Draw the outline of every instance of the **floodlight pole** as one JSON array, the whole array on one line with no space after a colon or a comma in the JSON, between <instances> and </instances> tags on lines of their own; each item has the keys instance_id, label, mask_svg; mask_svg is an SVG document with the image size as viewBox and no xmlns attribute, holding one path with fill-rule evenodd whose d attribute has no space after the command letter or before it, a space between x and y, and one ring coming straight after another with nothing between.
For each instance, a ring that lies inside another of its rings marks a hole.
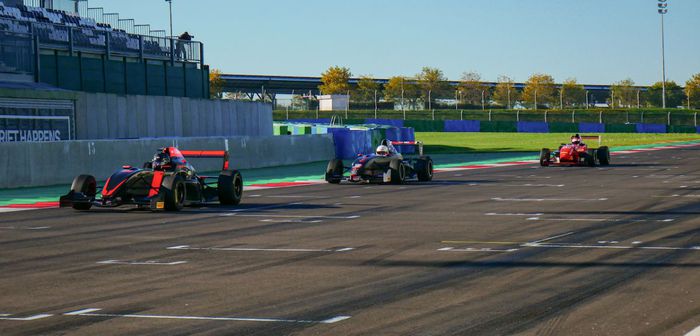
<instances>
[{"instance_id":1,"label":"floodlight pole","mask_svg":"<svg viewBox=\"0 0 700 336\"><path fill-rule=\"evenodd\" d=\"M173 25L172 6L172 0L166 0L167 3L168 1L169 7L169 16L170 32L170 36L171 38L174 37L173 32Z\"/></svg>"},{"instance_id":2,"label":"floodlight pole","mask_svg":"<svg viewBox=\"0 0 700 336\"><path fill-rule=\"evenodd\" d=\"M666 0L659 0L659 8L658 12L661 17L661 36L662 58L662 106L665 110L666 106L666 78L665 55L665 38L664 15L668 13L667 7Z\"/></svg>"}]
</instances>

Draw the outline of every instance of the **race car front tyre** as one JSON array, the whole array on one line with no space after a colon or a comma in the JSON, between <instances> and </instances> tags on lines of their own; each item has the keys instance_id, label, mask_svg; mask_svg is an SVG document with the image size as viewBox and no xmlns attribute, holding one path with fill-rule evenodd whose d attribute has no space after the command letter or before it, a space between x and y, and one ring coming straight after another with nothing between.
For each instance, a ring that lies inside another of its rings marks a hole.
<instances>
[{"instance_id":1,"label":"race car front tyre","mask_svg":"<svg viewBox=\"0 0 700 336\"><path fill-rule=\"evenodd\" d=\"M543 148L540 153L540 165L544 167L549 166L551 159L551 150L547 148Z\"/></svg>"},{"instance_id":2,"label":"race car front tyre","mask_svg":"<svg viewBox=\"0 0 700 336\"><path fill-rule=\"evenodd\" d=\"M339 184L342 180L344 169L342 160L336 159L329 161L325 175L325 179L328 183L335 184Z\"/></svg>"},{"instance_id":3,"label":"race car front tyre","mask_svg":"<svg viewBox=\"0 0 700 336\"><path fill-rule=\"evenodd\" d=\"M610 152L608 147L606 146L602 146L597 150L597 154L598 160L601 165L606 166L610 164Z\"/></svg>"},{"instance_id":4,"label":"race car front tyre","mask_svg":"<svg viewBox=\"0 0 700 336\"><path fill-rule=\"evenodd\" d=\"M422 157L417 160L416 166L416 170L417 176L419 181L424 182L431 181L433 178L433 160L429 157Z\"/></svg>"},{"instance_id":5,"label":"race car front tyre","mask_svg":"<svg viewBox=\"0 0 700 336\"><path fill-rule=\"evenodd\" d=\"M223 205L239 205L242 199L243 189L243 181L242 176L239 171L233 170L235 171L223 171L218 178L218 190L219 202Z\"/></svg>"},{"instance_id":6,"label":"race car front tyre","mask_svg":"<svg viewBox=\"0 0 700 336\"><path fill-rule=\"evenodd\" d=\"M178 175L171 175L165 177L162 184L161 189L164 194L165 209L169 211L178 211L182 209L186 198L184 181L182 177Z\"/></svg>"},{"instance_id":7,"label":"race car front tyre","mask_svg":"<svg viewBox=\"0 0 700 336\"><path fill-rule=\"evenodd\" d=\"M97 190L96 192L97 186L96 179L90 175L80 175L74 179L70 190L74 193L81 193L86 196L92 199L96 196ZM85 211L90 210L92 206L92 201L87 203L73 203L72 207L76 210Z\"/></svg>"},{"instance_id":8,"label":"race car front tyre","mask_svg":"<svg viewBox=\"0 0 700 336\"><path fill-rule=\"evenodd\" d=\"M584 164L587 166L591 167L595 167L596 163L596 151L594 150L588 150L588 152L586 153L582 153L582 155L584 159Z\"/></svg>"},{"instance_id":9,"label":"race car front tyre","mask_svg":"<svg viewBox=\"0 0 700 336\"><path fill-rule=\"evenodd\" d=\"M390 162L391 184L403 184L406 179L406 168L401 160L395 159Z\"/></svg>"}]
</instances>

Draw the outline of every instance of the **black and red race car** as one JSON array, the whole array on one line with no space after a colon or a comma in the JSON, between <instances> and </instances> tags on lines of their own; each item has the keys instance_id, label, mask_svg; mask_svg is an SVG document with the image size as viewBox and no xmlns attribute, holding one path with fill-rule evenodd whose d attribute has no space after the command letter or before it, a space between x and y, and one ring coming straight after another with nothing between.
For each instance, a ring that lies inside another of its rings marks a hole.
<instances>
[{"instance_id":1,"label":"black and red race car","mask_svg":"<svg viewBox=\"0 0 700 336\"><path fill-rule=\"evenodd\" d=\"M579 136L578 134L572 137L572 143L566 144L562 144L557 151L553 152L548 148L543 148L540 153L540 165L544 167L553 165L568 166L587 166L592 167L598 164L605 166L610 164L610 152L608 146L602 146L598 148L591 148L580 140L585 139L597 139L600 144L601 138L598 136Z\"/></svg>"},{"instance_id":2,"label":"black and red race car","mask_svg":"<svg viewBox=\"0 0 700 336\"><path fill-rule=\"evenodd\" d=\"M179 150L175 146L159 149L152 161L146 162L142 169L126 165L112 175L101 189L99 198L96 178L90 175L80 175L75 178L68 194L60 198L60 207L71 207L77 210L89 210L92 206L105 207L115 207L123 205L132 205L153 210L177 211L186 206L200 206L217 202L223 205L236 205L241 202L243 190L243 180L239 171L229 169L229 156L227 151L205 151ZM223 158L223 167L218 176L204 176L198 175L192 165L185 158Z\"/></svg>"}]
</instances>

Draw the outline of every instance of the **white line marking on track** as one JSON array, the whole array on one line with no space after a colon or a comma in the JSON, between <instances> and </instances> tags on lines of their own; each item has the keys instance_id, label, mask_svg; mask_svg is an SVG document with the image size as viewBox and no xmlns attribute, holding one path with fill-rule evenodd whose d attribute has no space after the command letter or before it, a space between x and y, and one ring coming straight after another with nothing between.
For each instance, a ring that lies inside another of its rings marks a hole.
<instances>
[{"instance_id":1,"label":"white line marking on track","mask_svg":"<svg viewBox=\"0 0 700 336\"><path fill-rule=\"evenodd\" d=\"M164 266L170 266L179 265L187 263L187 261L164 262L154 261L156 260L148 261L131 261L109 260L101 261L96 264L115 265L141 265Z\"/></svg>"},{"instance_id":2,"label":"white line marking on track","mask_svg":"<svg viewBox=\"0 0 700 336\"><path fill-rule=\"evenodd\" d=\"M609 199L607 198L582 199L566 198L550 198L552 199L544 198L506 198L496 197L490 199L495 201L526 202L533 202L558 201L581 202L588 202L605 201Z\"/></svg>"},{"instance_id":3,"label":"white line marking on track","mask_svg":"<svg viewBox=\"0 0 700 336\"><path fill-rule=\"evenodd\" d=\"M271 223L269 222L276 223L319 223L323 221L319 220L313 220L293 219L263 219L259 221L262 222L266 222Z\"/></svg>"},{"instance_id":4,"label":"white line marking on track","mask_svg":"<svg viewBox=\"0 0 700 336\"><path fill-rule=\"evenodd\" d=\"M490 216L540 216L545 214L543 213L486 213L483 215Z\"/></svg>"},{"instance_id":5,"label":"white line marking on track","mask_svg":"<svg viewBox=\"0 0 700 336\"><path fill-rule=\"evenodd\" d=\"M545 238L540 240L535 241L524 244L522 245L526 246L530 244L538 244L543 242L552 240L564 237L569 236L575 233L575 232L571 231L573 232L569 232L562 234L550 237Z\"/></svg>"},{"instance_id":6,"label":"white line marking on track","mask_svg":"<svg viewBox=\"0 0 700 336\"><path fill-rule=\"evenodd\" d=\"M69 316L78 315L90 313L97 311L99 311L102 309L94 308L86 308L88 309L84 309L71 312L65 313L62 315Z\"/></svg>"},{"instance_id":7,"label":"white line marking on track","mask_svg":"<svg viewBox=\"0 0 700 336\"><path fill-rule=\"evenodd\" d=\"M52 228L48 226L34 227L21 227L9 226L7 227L0 227L0 230L44 230Z\"/></svg>"},{"instance_id":8,"label":"white line marking on track","mask_svg":"<svg viewBox=\"0 0 700 336\"><path fill-rule=\"evenodd\" d=\"M442 248L438 249L438 251L443 252L484 252L505 253L514 252L520 250L516 248L508 249L503 249L481 248L464 248L444 247L446 248Z\"/></svg>"},{"instance_id":9,"label":"white line marking on track","mask_svg":"<svg viewBox=\"0 0 700 336\"><path fill-rule=\"evenodd\" d=\"M157 315L135 314L121 314L93 313L102 310L97 308L89 308L63 315L73 316L90 317L116 317L131 318L154 319L166 319L189 320L227 321L256 322L267 322L290 323L300 323L311 324L315 323L322 324L333 324L351 318L351 316L343 315L333 317L323 320L286 319L280 318L237 317L218 317L196 316ZM90 311L88 312L80 312L82 311Z\"/></svg>"},{"instance_id":10,"label":"white line marking on track","mask_svg":"<svg viewBox=\"0 0 700 336\"><path fill-rule=\"evenodd\" d=\"M686 334L684 335L687 336L700 336L700 326L697 327Z\"/></svg>"},{"instance_id":11,"label":"white line marking on track","mask_svg":"<svg viewBox=\"0 0 700 336\"><path fill-rule=\"evenodd\" d=\"M532 221L582 221L605 222L672 222L676 219L662 219L658 220L642 219L631 219L629 220L625 219L603 218L566 218L568 217L560 218L548 218L534 217L530 217L525 220Z\"/></svg>"},{"instance_id":12,"label":"white line marking on track","mask_svg":"<svg viewBox=\"0 0 700 336\"><path fill-rule=\"evenodd\" d=\"M305 203L299 202L292 202L294 203L280 204L274 204L265 206L250 208L232 210L232 212L238 213L239 212L245 212L263 210L286 207L286 206L301 205Z\"/></svg>"},{"instance_id":13,"label":"white line marking on track","mask_svg":"<svg viewBox=\"0 0 700 336\"><path fill-rule=\"evenodd\" d=\"M700 246L686 247L678 247L656 246L631 246L609 245L589 245L567 244L552 243L546 244L530 243L525 245L526 247L539 248L563 248L586 249L628 249L651 250L677 250L696 251L700 251Z\"/></svg>"},{"instance_id":14,"label":"white line marking on track","mask_svg":"<svg viewBox=\"0 0 700 336\"><path fill-rule=\"evenodd\" d=\"M0 213L7 213L24 211L33 210L37 210L40 208L6 208L0 207Z\"/></svg>"},{"instance_id":15,"label":"white line marking on track","mask_svg":"<svg viewBox=\"0 0 700 336\"><path fill-rule=\"evenodd\" d=\"M565 187L565 185L563 184L513 184L511 185L505 185L503 186L510 187Z\"/></svg>"},{"instance_id":16,"label":"white line marking on track","mask_svg":"<svg viewBox=\"0 0 700 336\"><path fill-rule=\"evenodd\" d=\"M274 252L345 252L350 251L355 249L347 247L345 248L329 249L315 249L293 248L255 248L233 247L194 247L187 245L180 245L166 248L169 250L194 250L217 251L230 251L249 252L253 251Z\"/></svg>"},{"instance_id":17,"label":"white line marking on track","mask_svg":"<svg viewBox=\"0 0 700 336\"><path fill-rule=\"evenodd\" d=\"M281 218L307 218L330 219L355 219L361 217L357 215L351 216L318 216L308 215L304 216L300 215L279 215L257 214L248 214L232 213L230 214L223 214L220 216L226 216L226 217L230 216L241 217L258 217Z\"/></svg>"},{"instance_id":18,"label":"white line marking on track","mask_svg":"<svg viewBox=\"0 0 700 336\"><path fill-rule=\"evenodd\" d=\"M0 317L0 320L15 321L31 321L45 318L53 316L52 314L39 314L31 316L22 318L3 317ZM11 315L4 315L7 316L13 316Z\"/></svg>"}]
</instances>

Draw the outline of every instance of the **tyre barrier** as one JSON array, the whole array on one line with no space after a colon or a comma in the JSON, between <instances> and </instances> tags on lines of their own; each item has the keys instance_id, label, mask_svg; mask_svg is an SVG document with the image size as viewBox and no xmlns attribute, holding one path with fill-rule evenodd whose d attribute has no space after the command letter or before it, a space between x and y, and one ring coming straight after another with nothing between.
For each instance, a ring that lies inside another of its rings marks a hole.
<instances>
[{"instance_id":1,"label":"tyre barrier","mask_svg":"<svg viewBox=\"0 0 700 336\"><path fill-rule=\"evenodd\" d=\"M517 131L520 133L548 133L550 132L549 128L549 124L545 122L517 122Z\"/></svg>"}]
</instances>

